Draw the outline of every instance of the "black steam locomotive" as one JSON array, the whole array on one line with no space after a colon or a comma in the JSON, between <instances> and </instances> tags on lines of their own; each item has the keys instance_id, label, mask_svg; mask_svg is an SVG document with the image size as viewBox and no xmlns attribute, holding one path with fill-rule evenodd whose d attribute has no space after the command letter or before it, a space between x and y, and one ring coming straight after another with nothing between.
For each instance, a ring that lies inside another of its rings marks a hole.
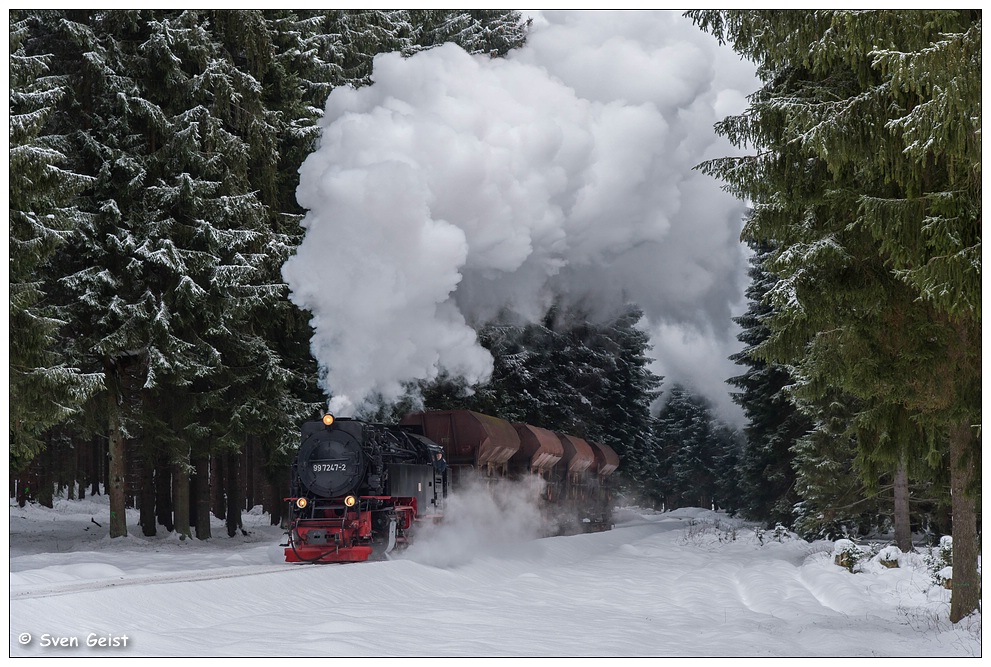
<instances>
[{"instance_id":1,"label":"black steam locomotive","mask_svg":"<svg viewBox=\"0 0 991 667\"><path fill-rule=\"evenodd\" d=\"M304 423L300 447L292 471L288 538L284 555L289 562L354 562L377 558L409 544L415 524L441 519L446 492L479 477L492 483L529 476L539 477L544 485L541 500L549 534L597 531L610 528L612 492L608 480L620 463L617 454L608 446L572 436L469 411L459 410L410 413L399 425L383 425L325 415L322 421Z\"/></svg>"},{"instance_id":2,"label":"black steam locomotive","mask_svg":"<svg viewBox=\"0 0 991 667\"><path fill-rule=\"evenodd\" d=\"M336 419L327 414L323 420L303 423L300 449L292 468L290 508L291 523L285 555L288 562L355 562L386 554L406 543L414 522L438 514L444 475L434 462L443 449L426 438L399 427L377 425L350 419Z\"/></svg>"}]
</instances>

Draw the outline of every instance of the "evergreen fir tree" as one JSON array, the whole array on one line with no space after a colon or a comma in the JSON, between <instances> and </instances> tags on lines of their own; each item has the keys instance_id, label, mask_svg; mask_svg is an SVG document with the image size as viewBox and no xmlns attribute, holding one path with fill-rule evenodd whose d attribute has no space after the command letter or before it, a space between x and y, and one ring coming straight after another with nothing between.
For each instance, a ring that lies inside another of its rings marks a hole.
<instances>
[{"instance_id":1,"label":"evergreen fir tree","mask_svg":"<svg viewBox=\"0 0 991 667\"><path fill-rule=\"evenodd\" d=\"M280 218L277 190L277 132L261 102L261 86L247 66L263 69L267 60L236 39L264 43L264 24L251 12L231 25L229 13L209 16L193 12L143 12L80 14L80 22L52 21L52 35L81 54L65 60L66 73L75 82L74 111L60 120L76 130L78 164L95 177L79 204L92 213L70 250L59 257L65 311L74 325L71 340L78 359L89 367L103 368L109 378L139 377L113 383L119 397L107 403L111 424L121 430L112 443L140 436L148 460L155 460L151 449L170 451L180 465L196 448L238 450L249 433L275 431L287 447L291 421L303 412L286 391L287 375L258 324L284 297L284 288L276 283L279 238L271 220ZM259 405L268 408L266 417L249 421L244 414L260 415ZM135 396L124 396L124 388L144 387ZM240 37L210 31L227 26Z\"/></svg>"},{"instance_id":2,"label":"evergreen fir tree","mask_svg":"<svg viewBox=\"0 0 991 667\"><path fill-rule=\"evenodd\" d=\"M597 415L594 424L599 428L589 434L594 439L612 447L624 462L619 477L622 487L631 494L639 492L651 467L649 450L653 439L653 419L650 409L658 397L663 379L649 369L652 360L648 356L650 349L649 334L640 327L642 310L632 305L603 331L601 346L607 351L605 358L606 366L596 374L601 378L601 386L595 395L593 407Z\"/></svg>"},{"instance_id":3,"label":"evergreen fir tree","mask_svg":"<svg viewBox=\"0 0 991 667\"><path fill-rule=\"evenodd\" d=\"M456 43L469 53L487 54L494 57L502 56L523 44L531 19L523 20L520 12L500 10L471 10L465 11L423 10L414 13L416 22L423 25L421 32L421 45L426 46L450 42Z\"/></svg>"},{"instance_id":4,"label":"evergreen fir tree","mask_svg":"<svg viewBox=\"0 0 991 667\"><path fill-rule=\"evenodd\" d=\"M856 537L867 534L880 525L882 512L877 499L867 488L861 471L857 465L857 442L852 426L858 407L855 398L833 390L821 401L803 404L803 410L812 421L813 426L809 432L797 440L792 449L796 474L796 490L800 500L795 507L794 525L796 532L807 539L834 539Z\"/></svg>"},{"instance_id":5,"label":"evergreen fir tree","mask_svg":"<svg viewBox=\"0 0 991 667\"><path fill-rule=\"evenodd\" d=\"M980 452L974 425L980 422L980 349L975 345L980 329L980 161L979 157L980 105L980 10L917 12L881 11L693 12L696 21L757 63L765 85L753 98L749 112L722 122L718 129L738 145L755 144L758 155L712 161L704 169L725 179L733 191L756 202L744 238L777 243L772 269L782 278L771 297L778 306L768 343L762 347L765 360L801 364L806 397L823 397L831 386L856 395L864 410L853 417L860 428L857 446L873 460L886 460L894 471L914 443L868 440L869 435L898 430L898 422L880 423L905 410L930 444L929 461L941 460L941 450L950 453L954 543L960 554L960 589L954 588L950 619L955 622L977 608L976 500ZM882 369L875 359L911 361ZM899 345L907 346L908 353L899 358Z\"/></svg>"},{"instance_id":6,"label":"evergreen fir tree","mask_svg":"<svg viewBox=\"0 0 991 667\"><path fill-rule=\"evenodd\" d=\"M143 326L154 315L154 305L146 296L140 276L140 263L127 256L141 244L130 232L140 224L140 209L132 197L141 188L142 164L134 155L146 141L128 110L139 89L131 65L130 40L135 23L136 12L111 13L70 10L38 13L29 45L31 53L52 53L51 68L56 75L65 78L69 90L49 120L50 132L68 137L66 151L72 171L90 176L90 184L74 199L80 213L70 241L60 247L44 271L45 288L66 325L62 330L65 349L75 365L89 372L102 374L108 392L85 406L105 416L102 432L109 435L110 476L107 482L111 508L110 534L117 537L128 533L124 519L124 475L125 441L133 430L131 416L138 413L135 373L145 366L147 333ZM108 39L106 25L119 19L122 31ZM147 110L137 105L133 108L143 117Z\"/></svg>"},{"instance_id":7,"label":"evergreen fir tree","mask_svg":"<svg viewBox=\"0 0 991 667\"><path fill-rule=\"evenodd\" d=\"M597 441L612 447L622 459L619 476L624 491L636 494L656 467L648 463L653 435L650 409L662 380L649 370L649 337L639 326L642 312L632 305L613 320L602 324L592 324L579 310L563 315L558 307L550 308L540 323L514 324L506 313L499 323L488 324L479 331L479 341L493 354L494 368L490 382L470 388L461 380L445 376L419 386L426 409L469 409Z\"/></svg>"},{"instance_id":8,"label":"evergreen fir tree","mask_svg":"<svg viewBox=\"0 0 991 667\"><path fill-rule=\"evenodd\" d=\"M33 18L25 11L10 11L10 34L9 251L9 333L9 424L11 469L20 471L44 447L43 432L78 412L85 400L102 386L100 375L82 373L59 351L58 332L64 322L48 304L39 272L65 240L81 214L71 200L90 180L67 169L66 138L47 129L47 124L66 91L66 79L53 75L49 64L53 56L47 53L28 53L24 46L31 33Z\"/></svg>"},{"instance_id":9,"label":"evergreen fir tree","mask_svg":"<svg viewBox=\"0 0 991 667\"><path fill-rule=\"evenodd\" d=\"M687 506L711 508L720 492L721 473L725 474L724 461L732 462L736 447L735 438L720 438L719 426L712 413L711 402L676 383L671 389L655 421L655 434L659 472L655 477L659 482L665 505L669 509Z\"/></svg>"},{"instance_id":10,"label":"evergreen fir tree","mask_svg":"<svg viewBox=\"0 0 991 667\"><path fill-rule=\"evenodd\" d=\"M743 492L742 480L740 474L740 465L744 450L744 436L739 430L717 420L714 426L713 436L716 443L716 454L714 462L715 484L713 503L717 509L723 510L735 515L740 511L741 507Z\"/></svg>"},{"instance_id":11,"label":"evergreen fir tree","mask_svg":"<svg viewBox=\"0 0 991 667\"><path fill-rule=\"evenodd\" d=\"M812 427L807 419L798 412L787 389L794 381L784 365L768 363L752 354L771 335L766 321L773 309L766 299L775 284L775 277L763 266L771 253L767 246L751 244L755 251L749 272L751 283L745 292L750 304L747 313L733 320L743 329L737 338L747 346L731 358L735 363L748 367L745 373L727 381L742 390L732 397L743 408L748 421L744 429L746 441L739 463L740 481L739 509L745 517L772 526L778 523L791 526L793 507L799 499L795 489L794 455L791 450L797 440Z\"/></svg>"}]
</instances>

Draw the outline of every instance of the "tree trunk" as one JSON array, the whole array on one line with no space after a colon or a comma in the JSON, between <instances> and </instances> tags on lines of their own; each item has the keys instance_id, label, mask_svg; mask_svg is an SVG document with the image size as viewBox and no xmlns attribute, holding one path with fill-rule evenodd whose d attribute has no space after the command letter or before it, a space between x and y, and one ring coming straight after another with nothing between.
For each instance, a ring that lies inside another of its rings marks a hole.
<instances>
[{"instance_id":1,"label":"tree trunk","mask_svg":"<svg viewBox=\"0 0 991 667\"><path fill-rule=\"evenodd\" d=\"M897 466L894 479L894 530L895 544L902 552L907 553L911 552L913 547L911 529L909 488L906 456L903 452Z\"/></svg>"},{"instance_id":2,"label":"tree trunk","mask_svg":"<svg viewBox=\"0 0 991 667\"><path fill-rule=\"evenodd\" d=\"M108 391L108 434L109 474L107 478L107 489L110 511L109 534L111 538L127 536L125 496L125 476L126 472L124 435L121 428L121 410L119 389L115 365L108 361L106 372Z\"/></svg>"},{"instance_id":3,"label":"tree trunk","mask_svg":"<svg viewBox=\"0 0 991 667\"><path fill-rule=\"evenodd\" d=\"M46 437L46 448L44 454L35 458L38 465L39 478L35 495L38 503L44 507L53 508L54 504L53 492L55 481L54 466L55 468L55 449L50 432Z\"/></svg>"},{"instance_id":4,"label":"tree trunk","mask_svg":"<svg viewBox=\"0 0 991 667\"><path fill-rule=\"evenodd\" d=\"M100 495L100 482L105 479L103 474L106 463L106 458L102 441L99 436L94 435L92 442L92 455L91 482L90 495L95 496Z\"/></svg>"},{"instance_id":5,"label":"tree trunk","mask_svg":"<svg viewBox=\"0 0 991 667\"><path fill-rule=\"evenodd\" d=\"M262 478L263 490L263 510L269 514L272 525L282 525L283 521L284 511L286 503L284 499L288 492L288 483L284 484L273 482L269 474L265 474Z\"/></svg>"},{"instance_id":6,"label":"tree trunk","mask_svg":"<svg viewBox=\"0 0 991 667\"><path fill-rule=\"evenodd\" d=\"M180 462L174 465L173 479L174 513L174 529L180 535L188 538L192 536L190 525L190 483L189 474L185 462Z\"/></svg>"},{"instance_id":7,"label":"tree trunk","mask_svg":"<svg viewBox=\"0 0 991 667\"><path fill-rule=\"evenodd\" d=\"M156 535L155 492L154 466L153 461L154 455L146 450L141 458L141 469L139 493L139 522L144 536L151 537Z\"/></svg>"},{"instance_id":8,"label":"tree trunk","mask_svg":"<svg viewBox=\"0 0 991 667\"><path fill-rule=\"evenodd\" d=\"M225 487L227 486L226 479L226 457L221 454L216 454L210 458L210 476L211 498L211 506L213 514L219 519L226 519L226 506Z\"/></svg>"},{"instance_id":9,"label":"tree trunk","mask_svg":"<svg viewBox=\"0 0 991 667\"><path fill-rule=\"evenodd\" d=\"M60 475L60 486L64 486L66 490L66 500L76 500L76 481L78 478L78 468L77 464L78 450L72 438L67 438L64 444L63 461L59 469Z\"/></svg>"},{"instance_id":10,"label":"tree trunk","mask_svg":"<svg viewBox=\"0 0 991 667\"><path fill-rule=\"evenodd\" d=\"M201 456L194 460L194 465L196 480L194 501L196 509L196 515L195 526L197 539L203 540L211 538L210 485L210 456Z\"/></svg>"},{"instance_id":11,"label":"tree trunk","mask_svg":"<svg viewBox=\"0 0 991 667\"><path fill-rule=\"evenodd\" d=\"M979 469L980 463L974 459L973 432L969 423L963 422L952 426L949 435L951 490L952 526L952 588L950 612L950 620L955 624L979 608L980 598L980 578L977 572L978 557L976 499L970 492L974 471Z\"/></svg>"},{"instance_id":12,"label":"tree trunk","mask_svg":"<svg viewBox=\"0 0 991 667\"><path fill-rule=\"evenodd\" d=\"M125 497L125 503L127 508L139 509L140 505L141 495L144 484L142 475L143 465L143 455L133 441L127 449L125 462L126 472L124 479Z\"/></svg>"},{"instance_id":13,"label":"tree trunk","mask_svg":"<svg viewBox=\"0 0 991 667\"><path fill-rule=\"evenodd\" d=\"M162 454L155 459L155 494L156 516L157 523L165 528L168 532L172 532L175 527L173 517L173 492L172 467L166 455Z\"/></svg>"},{"instance_id":14,"label":"tree trunk","mask_svg":"<svg viewBox=\"0 0 991 667\"><path fill-rule=\"evenodd\" d=\"M242 505L239 468L240 468L240 452L228 452L224 455L227 475L227 489L226 520L227 532L230 537L234 537L238 530L243 530L241 515Z\"/></svg>"},{"instance_id":15,"label":"tree trunk","mask_svg":"<svg viewBox=\"0 0 991 667\"><path fill-rule=\"evenodd\" d=\"M18 475L17 499L17 503L22 509L31 498L31 474L29 468L24 468Z\"/></svg>"},{"instance_id":16,"label":"tree trunk","mask_svg":"<svg viewBox=\"0 0 991 667\"><path fill-rule=\"evenodd\" d=\"M88 440L80 439L75 441L75 453L76 451L75 466L77 471L76 478L79 482L78 495L78 500L84 500L86 496L86 488L88 477L88 463L90 459L89 449L90 447Z\"/></svg>"},{"instance_id":17,"label":"tree trunk","mask_svg":"<svg viewBox=\"0 0 991 667\"><path fill-rule=\"evenodd\" d=\"M242 469L245 480L244 487L244 508L250 510L257 504L261 503L261 486L263 478L263 472L261 466L260 446L256 438L249 437L244 449L244 456L242 460Z\"/></svg>"},{"instance_id":18,"label":"tree trunk","mask_svg":"<svg viewBox=\"0 0 991 667\"><path fill-rule=\"evenodd\" d=\"M108 496L109 501L110 473L110 449L109 436L108 438L103 452L102 463L102 471L103 493Z\"/></svg>"}]
</instances>

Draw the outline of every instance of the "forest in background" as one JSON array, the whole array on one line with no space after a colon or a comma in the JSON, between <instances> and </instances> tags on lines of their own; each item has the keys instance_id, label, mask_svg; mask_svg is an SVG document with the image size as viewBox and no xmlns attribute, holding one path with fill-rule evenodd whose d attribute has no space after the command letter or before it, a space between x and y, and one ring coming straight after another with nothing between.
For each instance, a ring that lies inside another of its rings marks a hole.
<instances>
[{"instance_id":1,"label":"forest in background","mask_svg":"<svg viewBox=\"0 0 991 667\"><path fill-rule=\"evenodd\" d=\"M741 239L754 250L737 377L728 378L749 421L739 433L718 420L706 400L649 372L649 345L635 304L604 325L553 307L538 324L500 318L477 332L497 364L490 384L471 388L452 377L415 387L428 409L468 408L601 440L623 456L622 491L630 498L664 507L713 506L814 538L894 531L899 547L911 548L912 532L954 533L954 621L977 607L980 491L981 12L969 11L690 12L691 20L757 64L762 83L743 115L728 118L715 129L748 154L700 165L753 207ZM394 50L409 55L446 41L494 58L526 42L527 21L510 11L16 10L10 11L10 497L50 505L55 494L103 493L141 510L141 531L152 535L158 526L207 539L210 511L227 520L229 535L240 529L240 511L261 503L277 522L299 424L326 406L310 350L308 316L290 303L279 269L301 240L303 211L294 200L298 167L313 148L322 107L333 87L369 85L373 55ZM382 405L376 417L388 421L409 405ZM129 530L111 504L110 535Z\"/></svg>"}]
</instances>

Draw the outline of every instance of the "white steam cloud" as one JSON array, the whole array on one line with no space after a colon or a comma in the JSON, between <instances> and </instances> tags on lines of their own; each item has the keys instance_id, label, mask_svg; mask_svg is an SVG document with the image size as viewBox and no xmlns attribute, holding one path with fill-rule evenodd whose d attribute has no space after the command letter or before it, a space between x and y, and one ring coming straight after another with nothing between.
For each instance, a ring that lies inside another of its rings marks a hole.
<instances>
[{"instance_id":1,"label":"white steam cloud","mask_svg":"<svg viewBox=\"0 0 991 667\"><path fill-rule=\"evenodd\" d=\"M324 384L335 410L355 409L377 392L388 399L399 397L404 380L434 378L442 369L478 382L491 372L491 357L477 342L474 328L507 307L526 318L537 318L557 295L604 317L631 300L642 307L654 340L657 372L709 394L718 403L729 404L724 380L740 370L725 358L738 348L730 317L742 309L747 256L738 239L744 208L714 180L692 170L700 161L732 151L711 130L716 120L745 108L744 96L757 87L752 69L676 12L551 12L537 16L526 46L501 59L470 55L450 44L405 59L394 53L375 57L372 86L334 91L328 100L319 147L303 164L297 199L306 210L304 243L282 269L295 303L313 313L313 351L325 373ZM680 366L663 358L681 344L666 344L671 334L706 340L700 347L717 349L724 363L707 365L710 374L674 377Z\"/></svg>"}]
</instances>

